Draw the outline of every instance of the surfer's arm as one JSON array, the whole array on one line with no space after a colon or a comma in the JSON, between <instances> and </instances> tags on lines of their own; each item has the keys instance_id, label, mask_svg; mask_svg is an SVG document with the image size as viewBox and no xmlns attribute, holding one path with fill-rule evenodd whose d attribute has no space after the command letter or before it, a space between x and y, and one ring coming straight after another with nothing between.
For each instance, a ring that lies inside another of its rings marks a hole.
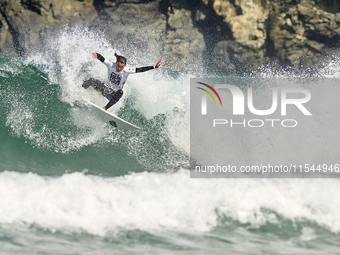
<instances>
[{"instance_id":1,"label":"surfer's arm","mask_svg":"<svg viewBox=\"0 0 340 255\"><path fill-rule=\"evenodd\" d=\"M99 60L107 66L108 68L112 66L113 63L109 60L105 59L101 54L97 53L92 53L93 58L95 58Z\"/></svg>"},{"instance_id":2,"label":"surfer's arm","mask_svg":"<svg viewBox=\"0 0 340 255\"><path fill-rule=\"evenodd\" d=\"M101 61L102 62L106 61L105 60L105 59L101 54L97 53L92 53L93 58L95 58Z\"/></svg>"},{"instance_id":3,"label":"surfer's arm","mask_svg":"<svg viewBox=\"0 0 340 255\"><path fill-rule=\"evenodd\" d=\"M154 66L145 66L147 67L143 67L135 68L135 73L138 73L148 71L154 69Z\"/></svg>"},{"instance_id":4,"label":"surfer's arm","mask_svg":"<svg viewBox=\"0 0 340 255\"><path fill-rule=\"evenodd\" d=\"M138 73L148 71L159 67L162 61L163 60L159 60L155 66L150 66L135 68L135 73Z\"/></svg>"}]
</instances>

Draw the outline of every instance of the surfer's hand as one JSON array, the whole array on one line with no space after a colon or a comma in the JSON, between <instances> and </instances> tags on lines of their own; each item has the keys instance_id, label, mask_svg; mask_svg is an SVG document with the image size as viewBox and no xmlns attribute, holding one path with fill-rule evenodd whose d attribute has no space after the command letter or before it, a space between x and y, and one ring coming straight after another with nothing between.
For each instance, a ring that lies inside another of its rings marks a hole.
<instances>
[{"instance_id":1,"label":"surfer's hand","mask_svg":"<svg viewBox=\"0 0 340 255\"><path fill-rule=\"evenodd\" d=\"M162 60L163 59L159 60L155 66L155 68L159 68L160 65L162 61Z\"/></svg>"},{"instance_id":2,"label":"surfer's hand","mask_svg":"<svg viewBox=\"0 0 340 255\"><path fill-rule=\"evenodd\" d=\"M97 58L97 53L92 53L93 58Z\"/></svg>"}]
</instances>

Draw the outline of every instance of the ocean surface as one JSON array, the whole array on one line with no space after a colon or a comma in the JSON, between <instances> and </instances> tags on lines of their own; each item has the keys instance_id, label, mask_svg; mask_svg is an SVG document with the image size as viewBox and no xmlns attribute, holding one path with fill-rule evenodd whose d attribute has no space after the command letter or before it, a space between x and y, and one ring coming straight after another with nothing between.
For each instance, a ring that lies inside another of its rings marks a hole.
<instances>
[{"instance_id":1,"label":"ocean surface","mask_svg":"<svg viewBox=\"0 0 340 255\"><path fill-rule=\"evenodd\" d=\"M90 52L99 52L109 58L115 53L114 46L94 34L83 31L69 31L56 35L42 52L35 52L25 59L0 58L0 255L17 254L82 254L205 254L340 254L340 179L191 179L189 171L190 136L189 95L190 79L201 75L168 71L164 68L130 76L126 85L123 99L109 111L141 127L139 132L117 130L100 122L89 112L74 105L76 100L89 100L103 107L108 101L92 89L85 90L81 88L82 82L89 77L106 80L106 67L92 57ZM130 65L143 66L158 62L158 55L141 59L131 57ZM324 76L337 76L337 61L328 61L324 67ZM263 75L271 75L269 70L262 70Z\"/></svg>"}]
</instances>

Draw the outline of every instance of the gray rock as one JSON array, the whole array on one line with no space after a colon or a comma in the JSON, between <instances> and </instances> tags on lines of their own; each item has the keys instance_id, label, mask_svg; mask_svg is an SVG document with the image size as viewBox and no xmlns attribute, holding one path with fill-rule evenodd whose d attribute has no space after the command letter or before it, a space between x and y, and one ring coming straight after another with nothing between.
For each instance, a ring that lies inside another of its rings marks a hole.
<instances>
[{"instance_id":1,"label":"gray rock","mask_svg":"<svg viewBox=\"0 0 340 255\"><path fill-rule=\"evenodd\" d=\"M305 0L256 0L252 1L242 0L115 0L2 0L0 4L0 55L8 57L24 57L34 52L44 51L48 39L62 31L68 26L79 24L92 30L101 32L110 41L112 46L128 57L129 61L137 63L146 63L145 59L156 61L160 58L164 58L164 67L170 70L232 74L246 73L255 70L268 62L291 66L296 68L313 66L323 60L324 55L337 53L340 36L340 5L337 1Z\"/></svg>"}]
</instances>

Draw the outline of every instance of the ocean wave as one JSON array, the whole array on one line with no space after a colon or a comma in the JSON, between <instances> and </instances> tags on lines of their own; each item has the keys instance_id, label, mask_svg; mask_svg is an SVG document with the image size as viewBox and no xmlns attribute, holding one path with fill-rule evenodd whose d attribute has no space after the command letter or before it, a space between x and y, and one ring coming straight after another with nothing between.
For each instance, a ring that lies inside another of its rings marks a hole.
<instances>
[{"instance_id":1,"label":"ocean wave","mask_svg":"<svg viewBox=\"0 0 340 255\"><path fill-rule=\"evenodd\" d=\"M280 179L190 179L189 170L182 169L175 173L135 173L119 177L111 177L107 178L79 173L65 174L59 177L44 177L31 173L1 172L0 177L0 225L7 224L30 226L37 226L52 232L59 231L67 233L78 232L85 232L93 235L104 236L113 234L128 230L161 231L197 232L202 233L211 231L217 227L229 228L232 220L255 229L268 224L277 225L277 232L281 231L283 221L289 220L294 224L307 221L318 225L335 233L340 231L338 208L340 204L340 200L336 195L339 191L339 181L335 179ZM221 217L227 218L227 221L221 221Z\"/></svg>"}]
</instances>

